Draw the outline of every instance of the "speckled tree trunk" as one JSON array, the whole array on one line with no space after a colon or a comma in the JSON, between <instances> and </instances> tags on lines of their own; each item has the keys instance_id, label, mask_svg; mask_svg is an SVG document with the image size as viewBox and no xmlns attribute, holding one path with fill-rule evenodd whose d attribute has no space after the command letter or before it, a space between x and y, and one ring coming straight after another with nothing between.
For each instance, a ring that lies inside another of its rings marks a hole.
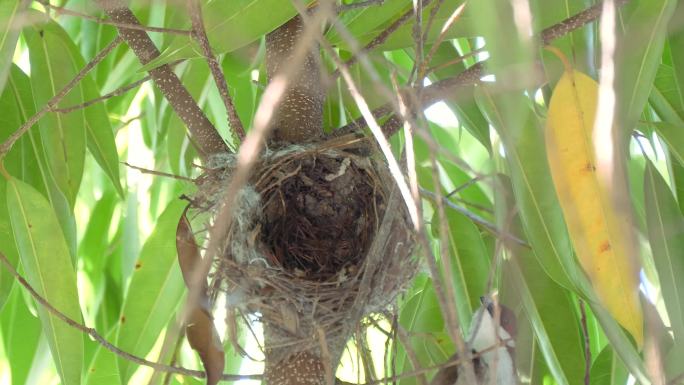
<instances>
[{"instance_id":1,"label":"speckled tree trunk","mask_svg":"<svg viewBox=\"0 0 684 385\"><path fill-rule=\"evenodd\" d=\"M285 95L275 116L274 133L270 141L278 144L311 142L321 138L323 132L322 127L324 95L321 79L319 63L319 51L317 46L313 46L307 54L301 69L291 81L290 87ZM283 341L283 333L267 323L264 327L266 358L264 380L265 385L294 385L298 384L317 385L325 384L325 365L319 351L294 352L291 348L274 346ZM288 65L294 53L295 48L304 29L301 17L297 16L266 36L266 61L269 81L277 74L281 66ZM328 362L329 367L336 368L336 363Z\"/></svg>"},{"instance_id":2,"label":"speckled tree trunk","mask_svg":"<svg viewBox=\"0 0 684 385\"><path fill-rule=\"evenodd\" d=\"M322 88L318 48L315 44L308 53L301 68L291 81L289 89L285 95L275 116L274 133L273 139L278 142L298 143L314 141L322 136L323 105L325 96ZM266 61L269 80L284 66L290 65L299 38L303 32L304 28L301 17L297 16L266 36Z\"/></svg>"}]
</instances>

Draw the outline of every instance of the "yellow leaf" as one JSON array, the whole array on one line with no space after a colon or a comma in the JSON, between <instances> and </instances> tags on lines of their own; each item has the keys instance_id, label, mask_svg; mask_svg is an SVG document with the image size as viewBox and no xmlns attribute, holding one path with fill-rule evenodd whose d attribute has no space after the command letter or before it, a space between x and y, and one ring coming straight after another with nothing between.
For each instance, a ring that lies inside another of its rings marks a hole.
<instances>
[{"instance_id":1,"label":"yellow leaf","mask_svg":"<svg viewBox=\"0 0 684 385\"><path fill-rule=\"evenodd\" d=\"M546 141L546 147L552 176L575 251L599 298L611 314L634 338L639 347L643 343L643 316L639 301L638 288L639 284L638 267L629 252L630 242L619 224L621 216L616 213L610 199L606 184L596 172L595 148L592 141L592 135L598 100L598 84L592 78L571 68L564 57L560 56L566 67L552 94L548 110Z\"/></svg>"}]
</instances>

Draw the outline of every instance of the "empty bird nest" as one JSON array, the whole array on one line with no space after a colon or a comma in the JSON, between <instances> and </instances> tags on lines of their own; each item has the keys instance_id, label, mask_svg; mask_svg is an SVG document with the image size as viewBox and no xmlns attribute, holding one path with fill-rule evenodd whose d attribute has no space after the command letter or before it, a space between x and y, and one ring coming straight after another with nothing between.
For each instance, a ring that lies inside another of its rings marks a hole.
<instances>
[{"instance_id":1,"label":"empty bird nest","mask_svg":"<svg viewBox=\"0 0 684 385\"><path fill-rule=\"evenodd\" d=\"M347 338L365 315L385 308L406 286L416 270L416 262L412 257L413 239L405 207L383 160L371 155L374 151L367 139L348 136L310 145L295 145L265 152L258 162L247 184L236 196L227 237L223 243L223 251L214 262L212 288L227 292L228 305L258 318L283 351L318 349L320 342L320 330L324 331L326 347L333 356L341 354ZM196 209L215 215L225 198L225 193L236 167L236 156L226 155L215 158L207 171L199 180L199 192L192 200Z\"/></svg>"}]
</instances>

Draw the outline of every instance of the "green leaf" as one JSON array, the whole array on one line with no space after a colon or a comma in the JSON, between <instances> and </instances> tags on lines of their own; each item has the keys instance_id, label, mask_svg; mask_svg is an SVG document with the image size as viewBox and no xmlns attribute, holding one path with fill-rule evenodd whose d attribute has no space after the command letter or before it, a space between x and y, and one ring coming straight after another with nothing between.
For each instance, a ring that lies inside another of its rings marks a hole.
<instances>
[{"instance_id":1,"label":"green leaf","mask_svg":"<svg viewBox=\"0 0 684 385\"><path fill-rule=\"evenodd\" d=\"M229 88L229 92L234 102L239 117L245 127L250 128L252 124L253 115L256 109L256 87L251 78L251 70L254 62L247 61L249 52L246 48L243 53L242 50L225 55L222 66Z\"/></svg>"},{"instance_id":2,"label":"green leaf","mask_svg":"<svg viewBox=\"0 0 684 385\"><path fill-rule=\"evenodd\" d=\"M0 116L0 140L4 141L15 131L34 113L33 98L29 79L14 63L10 68L10 74L6 87L0 96L0 108L3 112ZM45 179L46 175L43 166L39 160L43 152L36 125L16 142L12 149L5 158L4 163L9 172L30 184L43 193L47 195L47 185Z\"/></svg>"},{"instance_id":3,"label":"green leaf","mask_svg":"<svg viewBox=\"0 0 684 385\"><path fill-rule=\"evenodd\" d=\"M684 272L684 219L679 210L671 191L664 180L650 162L646 165L644 190L645 195L648 235L660 283L661 292L664 300L670 322L671 331L674 335L676 347L684 345L684 289L681 284L681 278ZM680 356L680 362L684 360L684 356ZM679 353L684 353L681 348Z\"/></svg>"},{"instance_id":4,"label":"green leaf","mask_svg":"<svg viewBox=\"0 0 684 385\"><path fill-rule=\"evenodd\" d=\"M122 199L125 195L120 181L119 166L120 164L113 131L104 103L97 103L85 109L87 140L87 145L90 152L103 170L110 179ZM86 99L94 99L100 96L95 83L89 75L82 80Z\"/></svg>"},{"instance_id":5,"label":"green leaf","mask_svg":"<svg viewBox=\"0 0 684 385\"><path fill-rule=\"evenodd\" d=\"M0 252L4 254L13 266L17 267L18 256L7 209L6 188L7 183L4 178L0 178ZM0 95L0 116L0 142L5 141L21 124L21 116L16 103L15 94L10 84ZM6 156L3 163L9 172L18 175L25 176L32 171L29 163L31 147L27 137L23 137L18 140ZM0 309L1 311L14 282L14 278L6 268L0 266Z\"/></svg>"},{"instance_id":6,"label":"green leaf","mask_svg":"<svg viewBox=\"0 0 684 385\"><path fill-rule=\"evenodd\" d=\"M531 41L528 37L531 31L521 27L511 15L514 13L513 3L495 0L481 0L467 4L473 16L469 21L472 28L485 38L485 47L490 55L485 65L496 77L497 81L514 87L529 84L529 79L525 79L532 75L532 62L533 54ZM517 110L507 110L506 114L514 114Z\"/></svg>"},{"instance_id":7,"label":"green leaf","mask_svg":"<svg viewBox=\"0 0 684 385\"><path fill-rule=\"evenodd\" d=\"M596 71L594 62L595 48L596 27L595 23L590 23L585 26L553 40L553 46L559 49L568 57L574 68L586 73L595 75ZM532 15L533 30L537 33L548 27L552 26L584 10L591 4L587 1L581 0L530 0L530 7ZM563 68L562 64L555 55L542 49L543 66L548 78L553 83L562 76Z\"/></svg>"},{"instance_id":8,"label":"green leaf","mask_svg":"<svg viewBox=\"0 0 684 385\"><path fill-rule=\"evenodd\" d=\"M675 11L675 16L670 19L670 34L668 42L668 46L671 57L671 62L673 77L671 85L676 91L671 99L676 108L680 113L679 115L684 122L684 33L684 29L681 28L681 20L684 13L684 4L680 0Z\"/></svg>"},{"instance_id":9,"label":"green leaf","mask_svg":"<svg viewBox=\"0 0 684 385\"><path fill-rule=\"evenodd\" d=\"M87 369L84 381L86 385L118 385L122 384L119 374L118 366L117 355L111 352L100 345L96 350L89 368ZM106 336L107 341L111 341L116 335L117 330L111 330Z\"/></svg>"},{"instance_id":10,"label":"green leaf","mask_svg":"<svg viewBox=\"0 0 684 385\"><path fill-rule=\"evenodd\" d=\"M8 182L7 204L14 234L17 244L21 261L29 282L35 290L53 306L64 314L77 322L82 322L76 283L76 275L73 269L68 248L59 228L59 224L52 208L47 200L36 190L23 182L13 178ZM80 384L83 361L83 337L81 332L68 325L39 305L38 310L44 333L47 337L54 362L63 384L67 385Z\"/></svg>"},{"instance_id":11,"label":"green leaf","mask_svg":"<svg viewBox=\"0 0 684 385\"><path fill-rule=\"evenodd\" d=\"M549 371L558 384L581 384L584 366L584 353L582 337L580 333L578 317L572 293L558 284L545 273L540 263L531 250L518 246L510 248L510 258L506 259L503 265L504 282L509 283L512 293L506 293L507 297L520 302L532 328L539 349ZM506 207L497 210L500 223L511 223L508 212L511 204L516 204L512 200L512 187L506 178L498 178L501 187L497 192L497 202ZM511 233L516 234L522 233L522 226L517 216L511 224ZM534 362L535 357L531 357L529 361Z\"/></svg>"},{"instance_id":12,"label":"green leaf","mask_svg":"<svg viewBox=\"0 0 684 385\"><path fill-rule=\"evenodd\" d=\"M204 6L202 12L206 31L214 54L221 54L235 50L249 44L263 35L272 31L289 20L298 13L290 2L279 0L235 0L233 1L212 1ZM160 56L144 66L141 70L145 71L179 59L198 57L202 56L202 52L194 41L187 36L176 36L168 48L164 50ZM304 3L311 4L312 0L308 0Z\"/></svg>"},{"instance_id":13,"label":"green leaf","mask_svg":"<svg viewBox=\"0 0 684 385\"><path fill-rule=\"evenodd\" d=\"M155 229L143 246L130 283L120 319L117 347L137 356L146 356L177 307L184 291L184 286L178 264L176 259L177 255L175 245L176 228L182 212L187 203L180 200L173 200L157 220ZM124 384L127 383L137 366L124 359L119 358L119 372Z\"/></svg>"},{"instance_id":14,"label":"green leaf","mask_svg":"<svg viewBox=\"0 0 684 385\"><path fill-rule=\"evenodd\" d=\"M36 106L40 109L69 82L74 78L80 69L69 47L73 44L67 34L54 21L26 27L23 32L28 45L32 76L31 80ZM60 190L64 193L71 207L73 208L82 177L86 145L86 135L84 114L82 109L66 114L49 113L40 120L41 135L50 172ZM61 101L60 106L70 106L83 102L84 96L81 87L77 86Z\"/></svg>"},{"instance_id":15,"label":"green leaf","mask_svg":"<svg viewBox=\"0 0 684 385\"><path fill-rule=\"evenodd\" d=\"M110 179L121 197L125 195L119 179L119 162L114 135L108 116L106 108L104 103L96 103L84 109L85 113L87 138L87 145L90 152ZM84 97L88 100L94 99L100 96L97 86L90 73L89 74L80 81ZM76 46L70 41L65 41L78 68L83 68L85 64Z\"/></svg>"},{"instance_id":16,"label":"green leaf","mask_svg":"<svg viewBox=\"0 0 684 385\"><path fill-rule=\"evenodd\" d=\"M9 172L36 189L47 198L54 209L73 258L75 258L76 233L74 217L64 195L60 192L49 172L38 127L34 126L21 138L16 143L5 159L5 164ZM16 65L12 65L7 85L0 99L0 110L4 112L0 118L0 138L6 138L26 121L34 112L34 102L29 79Z\"/></svg>"},{"instance_id":17,"label":"green leaf","mask_svg":"<svg viewBox=\"0 0 684 385\"><path fill-rule=\"evenodd\" d=\"M487 294L487 285L490 267L490 262L488 252L479 229L465 216L447 208L446 211L448 223L449 235L448 240L441 240L449 243L451 263L454 271L450 272L456 285L457 306L460 312L459 318L462 322L463 330L469 330L472 315L481 304L480 297ZM433 232L437 230L433 226Z\"/></svg>"},{"instance_id":18,"label":"green leaf","mask_svg":"<svg viewBox=\"0 0 684 385\"><path fill-rule=\"evenodd\" d=\"M629 136L643 110L650 93L660 62L667 30L667 24L674 11L677 0L652 0L645 2L639 2L638 6L627 22L624 35L619 39L616 54L616 76L617 116L625 130L621 133L625 137Z\"/></svg>"},{"instance_id":19,"label":"green leaf","mask_svg":"<svg viewBox=\"0 0 684 385\"><path fill-rule=\"evenodd\" d=\"M0 4L0 92L4 89L12 62L13 56L16 46L20 30L17 26L20 13L28 6L30 2L25 0L3 0Z\"/></svg>"},{"instance_id":20,"label":"green leaf","mask_svg":"<svg viewBox=\"0 0 684 385\"><path fill-rule=\"evenodd\" d=\"M411 8L410 2L405 0L386 0L379 5L359 8L343 13L339 19L351 35L358 39L360 44L366 44L374 37L383 30L383 26L392 22ZM326 37L332 45L347 46L340 34L334 26L326 32Z\"/></svg>"},{"instance_id":21,"label":"green leaf","mask_svg":"<svg viewBox=\"0 0 684 385\"><path fill-rule=\"evenodd\" d=\"M35 359L39 354L38 348L41 335L41 325L38 317L31 313L26 304L24 296L22 294L23 289L16 285L9 297L6 305L0 313L0 326L8 361L11 363L10 369L12 381L12 385L24 385L30 373Z\"/></svg>"},{"instance_id":22,"label":"green leaf","mask_svg":"<svg viewBox=\"0 0 684 385\"><path fill-rule=\"evenodd\" d=\"M410 333L419 333L420 337L414 336L408 341L412 346L404 348L403 343L399 345L396 360L396 369L398 373L408 370L414 369L406 354L406 349L412 349L422 365L435 365L444 361L454 352L454 347L449 338L444 331L444 323L431 279L425 275L421 275L414 280L413 288L406 294L406 299L400 303L399 323ZM416 384L416 377L402 379L398 384L402 385L411 385ZM427 332L431 336L427 338L423 337Z\"/></svg>"},{"instance_id":23,"label":"green leaf","mask_svg":"<svg viewBox=\"0 0 684 385\"><path fill-rule=\"evenodd\" d=\"M590 373L590 385L622 385L627 383L628 372L610 345L605 347L594 361Z\"/></svg>"},{"instance_id":24,"label":"green leaf","mask_svg":"<svg viewBox=\"0 0 684 385\"><path fill-rule=\"evenodd\" d=\"M389 3L392 8L388 8L387 13L379 12L376 7L368 7L364 16L363 22L354 21L360 27L353 35L361 45L365 45L381 34L385 30L406 11L411 10L411 2L405 0ZM384 42L374 49L380 51L387 51L405 48L414 47L413 30L415 22L415 17L411 16L409 20L396 29ZM463 2L462 0L445 0L437 12L430 30L424 35L425 43L430 44L435 42L446 22L453 13ZM470 28L469 20L473 19L466 12L451 27L445 34L446 39L453 39L459 37L473 37L477 34ZM429 6L425 7L422 17L425 25L436 2ZM338 46L349 50L349 43L340 39Z\"/></svg>"},{"instance_id":25,"label":"green leaf","mask_svg":"<svg viewBox=\"0 0 684 385\"><path fill-rule=\"evenodd\" d=\"M661 119L666 122L673 124L684 124L684 109L683 92L680 88L674 70L671 66L664 64L660 64L649 99L651 105Z\"/></svg>"},{"instance_id":26,"label":"green leaf","mask_svg":"<svg viewBox=\"0 0 684 385\"><path fill-rule=\"evenodd\" d=\"M577 365L578 359L581 363L581 345L577 331L577 323L567 321L577 318L575 314L568 315L569 306L568 295L562 288L547 278L539 275L540 269L536 275L524 275L521 269L516 263L512 263L510 270L513 276L514 283L521 298L524 309L531 323L541 351L546 363L556 382L561 385L578 383L572 379L578 379L582 372L581 367ZM534 282L537 290L540 285L543 289L539 292L528 285ZM571 331L569 335L562 335L569 330ZM533 256L525 257L528 262Z\"/></svg>"},{"instance_id":27,"label":"green leaf","mask_svg":"<svg viewBox=\"0 0 684 385\"><path fill-rule=\"evenodd\" d=\"M491 143L489 134L489 126L487 122L472 96L472 88L469 89L465 88L456 95L451 96L446 99L447 104L453 109L457 116L460 124L464 127L491 153ZM431 67L435 67L453 60L460 55L453 45L442 44L436 51L430 64ZM466 68L463 62L435 71L434 76L434 80L440 80L455 76Z\"/></svg>"},{"instance_id":28,"label":"green leaf","mask_svg":"<svg viewBox=\"0 0 684 385\"><path fill-rule=\"evenodd\" d=\"M684 165L684 124L678 125L662 122L657 122L651 124L655 129L658 134L663 140L667 146L667 148L672 156L682 165Z\"/></svg>"},{"instance_id":29,"label":"green leaf","mask_svg":"<svg viewBox=\"0 0 684 385\"><path fill-rule=\"evenodd\" d=\"M519 210L523 226L537 258L547 274L560 285L572 290L575 286L574 277L578 274L582 274L576 264L564 220L552 182L548 164L544 155L540 160L540 154L544 154L545 145L538 122L520 96L518 101L511 101L512 108L517 108L521 111L527 111L527 116L522 120L506 119L501 102L486 87L480 87L476 92L478 103L491 124L496 128L505 146L506 158L514 193Z\"/></svg>"},{"instance_id":30,"label":"green leaf","mask_svg":"<svg viewBox=\"0 0 684 385\"><path fill-rule=\"evenodd\" d=\"M385 42L376 47L375 50L382 51L388 51L415 46L413 35L413 27L415 24L415 17L411 17L407 23L405 23L390 35ZM454 12L463 2L462 0L445 0L436 15L431 28L424 36L425 44L431 44L435 42L440 34L444 25ZM447 40L463 37L475 37L477 32L471 28L472 16L465 12L446 32L444 35ZM369 42L383 31L391 23L387 23L379 28L372 30L365 34L355 37L361 42ZM433 7L426 7L423 11L423 23L427 23Z\"/></svg>"},{"instance_id":31,"label":"green leaf","mask_svg":"<svg viewBox=\"0 0 684 385\"><path fill-rule=\"evenodd\" d=\"M117 202L115 193L111 189L107 189L92 209L90 217L84 234L79 245L79 256L83 264L82 267L83 271L88 277L94 289L97 293L104 289L104 281L106 278L104 271L107 261L107 250L109 246L109 232Z\"/></svg>"},{"instance_id":32,"label":"green leaf","mask_svg":"<svg viewBox=\"0 0 684 385\"><path fill-rule=\"evenodd\" d=\"M16 248L15 241L13 236L6 203L6 190L7 184L3 178L0 182L0 251L16 269L18 258L18 252ZM0 312L1 312L13 286L15 279L4 265L0 267Z\"/></svg>"}]
</instances>

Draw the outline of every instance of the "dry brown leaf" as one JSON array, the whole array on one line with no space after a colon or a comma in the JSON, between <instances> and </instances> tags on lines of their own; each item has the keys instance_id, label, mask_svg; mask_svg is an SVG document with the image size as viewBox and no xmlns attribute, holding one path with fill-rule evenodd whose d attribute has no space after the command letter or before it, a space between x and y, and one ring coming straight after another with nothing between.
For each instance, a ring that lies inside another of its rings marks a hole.
<instances>
[{"instance_id":1,"label":"dry brown leaf","mask_svg":"<svg viewBox=\"0 0 684 385\"><path fill-rule=\"evenodd\" d=\"M199 355L206 372L208 385L215 385L220 381L224 367L224 351L208 308L208 301L206 297L206 279L201 279L199 283L199 297L196 303L188 304L190 308L190 313L186 327L186 334L190 345ZM179 263L188 290L193 283L194 270L200 265L201 256L186 215L187 207L180 219L177 227L176 244Z\"/></svg>"}]
</instances>

